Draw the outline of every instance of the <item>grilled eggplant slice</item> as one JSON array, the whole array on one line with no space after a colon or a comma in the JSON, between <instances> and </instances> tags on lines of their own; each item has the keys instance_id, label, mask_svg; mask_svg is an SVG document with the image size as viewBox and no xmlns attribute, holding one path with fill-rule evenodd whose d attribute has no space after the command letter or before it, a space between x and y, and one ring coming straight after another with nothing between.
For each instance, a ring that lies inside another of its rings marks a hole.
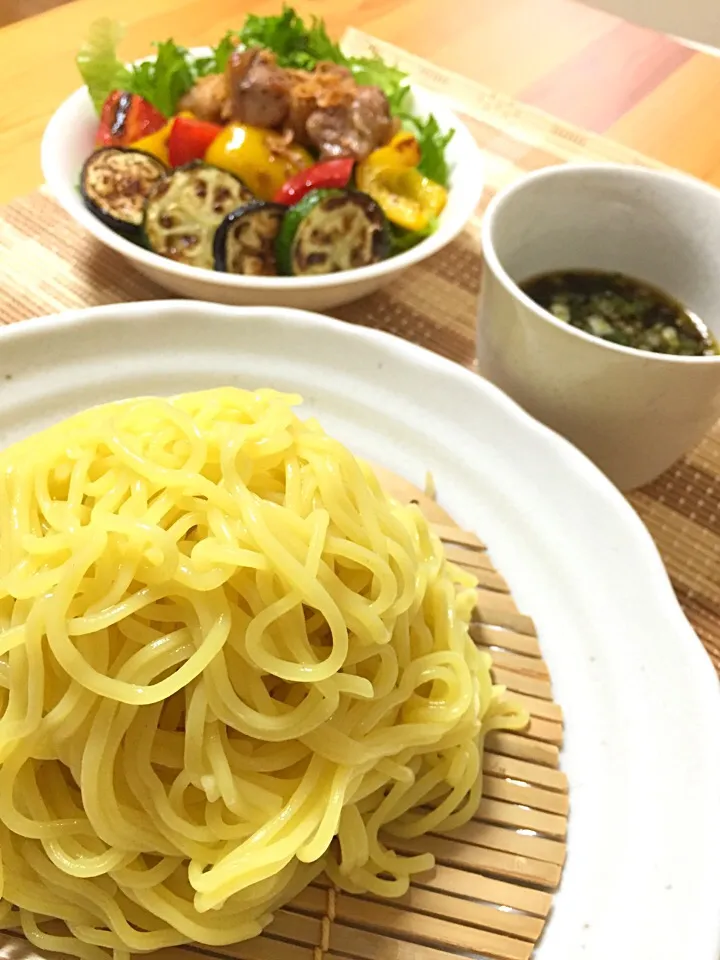
<instances>
[{"instance_id":1,"label":"grilled eggplant slice","mask_svg":"<svg viewBox=\"0 0 720 960\"><path fill-rule=\"evenodd\" d=\"M212 269L214 265L213 243L216 230L226 216L240 206L254 199L251 192L240 179L228 172L199 161L195 161L171 172L153 188L146 205L144 227L146 240L151 250L163 256L188 265Z\"/></svg>"},{"instance_id":2,"label":"grilled eggplant slice","mask_svg":"<svg viewBox=\"0 0 720 960\"><path fill-rule=\"evenodd\" d=\"M145 152L121 147L107 147L95 151L84 164L81 175L81 194L88 209L107 225L118 232L131 238L139 237L143 223L146 200L152 190L166 175L167 169L161 161Z\"/></svg>"},{"instance_id":3,"label":"grilled eggplant slice","mask_svg":"<svg viewBox=\"0 0 720 960\"><path fill-rule=\"evenodd\" d=\"M368 195L358 191L342 189L319 189L308 192L300 202L287 210L276 244L276 252L279 270L283 274L301 276L319 275L361 267L380 261L388 255L389 246L387 221L379 205Z\"/></svg>"},{"instance_id":4,"label":"grilled eggplant slice","mask_svg":"<svg viewBox=\"0 0 720 960\"><path fill-rule=\"evenodd\" d=\"M215 270L231 273L258 276L277 276L275 245L287 209L285 205L256 201L239 208L226 217L216 231L214 242Z\"/></svg>"}]
</instances>

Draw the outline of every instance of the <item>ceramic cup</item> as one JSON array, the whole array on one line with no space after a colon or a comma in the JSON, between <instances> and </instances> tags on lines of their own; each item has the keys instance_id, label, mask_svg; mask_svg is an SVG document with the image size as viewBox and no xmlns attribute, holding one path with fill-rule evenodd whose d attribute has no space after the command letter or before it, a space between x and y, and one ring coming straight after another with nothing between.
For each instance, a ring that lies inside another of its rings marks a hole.
<instances>
[{"instance_id":1,"label":"ceramic cup","mask_svg":"<svg viewBox=\"0 0 720 960\"><path fill-rule=\"evenodd\" d=\"M477 329L477 357L479 372L519 402L532 415L569 439L593 460L624 491L650 482L701 439L720 415L720 357L677 357L639 351L602 341L554 318L522 292L518 284L540 273L562 269L616 270L659 287L701 318L720 342L720 192L696 180L682 175L609 164L557 166L531 174L498 194L487 209L482 228L484 263Z\"/></svg>"}]
</instances>

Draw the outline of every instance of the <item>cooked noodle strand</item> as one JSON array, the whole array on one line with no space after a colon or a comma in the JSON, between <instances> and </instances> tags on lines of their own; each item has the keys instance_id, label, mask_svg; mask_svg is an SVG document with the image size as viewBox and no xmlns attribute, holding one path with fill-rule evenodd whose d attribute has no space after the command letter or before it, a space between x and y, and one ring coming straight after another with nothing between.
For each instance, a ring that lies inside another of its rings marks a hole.
<instances>
[{"instance_id":1,"label":"cooked noodle strand","mask_svg":"<svg viewBox=\"0 0 720 960\"><path fill-rule=\"evenodd\" d=\"M172 398L123 401L86 411L0 453L0 924L20 927L34 946L94 960L196 941L215 947L256 936L279 908L323 870L344 889L398 896L434 861L430 854L404 855L402 840L459 825L472 817L481 796L482 743L489 729L520 729L528 718L491 682L489 657L475 648L467 630L475 593L472 579L451 565L417 506L402 506L385 495L371 471L317 425L295 416L296 396L227 388Z\"/></svg>"}]
</instances>

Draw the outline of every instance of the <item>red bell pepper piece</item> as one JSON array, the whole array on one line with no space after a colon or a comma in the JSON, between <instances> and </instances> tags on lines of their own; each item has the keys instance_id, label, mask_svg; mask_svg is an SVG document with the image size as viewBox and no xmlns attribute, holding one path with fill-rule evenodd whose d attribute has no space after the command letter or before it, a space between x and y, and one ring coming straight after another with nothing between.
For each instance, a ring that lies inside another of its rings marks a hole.
<instances>
[{"instance_id":1,"label":"red bell pepper piece","mask_svg":"<svg viewBox=\"0 0 720 960\"><path fill-rule=\"evenodd\" d=\"M322 188L339 188L347 186L352 174L354 163L354 158L338 158L318 163L295 174L277 191L273 199L277 203L288 205L294 205L310 190Z\"/></svg>"},{"instance_id":2,"label":"red bell pepper piece","mask_svg":"<svg viewBox=\"0 0 720 960\"><path fill-rule=\"evenodd\" d=\"M123 91L113 91L107 98L102 108L99 128L96 138L96 146L126 146L162 128L167 120L158 110L142 97Z\"/></svg>"},{"instance_id":3,"label":"red bell pepper piece","mask_svg":"<svg viewBox=\"0 0 720 960\"><path fill-rule=\"evenodd\" d=\"M197 159L203 159L208 148L224 127L217 124L189 117L179 116L174 121L168 142L169 163L173 167L180 166Z\"/></svg>"}]
</instances>

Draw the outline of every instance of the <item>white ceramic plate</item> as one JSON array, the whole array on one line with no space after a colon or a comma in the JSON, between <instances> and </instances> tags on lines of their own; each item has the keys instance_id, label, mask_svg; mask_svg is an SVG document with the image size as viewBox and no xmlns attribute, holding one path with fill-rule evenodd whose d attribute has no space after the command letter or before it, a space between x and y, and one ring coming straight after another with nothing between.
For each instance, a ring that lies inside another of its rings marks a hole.
<instances>
[{"instance_id":1,"label":"white ceramic plate","mask_svg":"<svg viewBox=\"0 0 720 960\"><path fill-rule=\"evenodd\" d=\"M650 536L622 496L578 451L530 418L498 390L454 364L386 334L308 314L278 309L240 311L199 303L149 303L109 307L22 324L0 330L0 444L6 444L89 405L139 394L167 394L223 384L296 390L306 397L306 409L356 451L422 485L427 468L433 472L441 501L463 526L481 533L521 608L534 616L558 701L565 709L567 737L562 762L572 784L569 852L561 888L537 957L546 960L717 960L720 938L720 693L714 669L678 606Z\"/></svg>"},{"instance_id":2,"label":"white ceramic plate","mask_svg":"<svg viewBox=\"0 0 720 960\"><path fill-rule=\"evenodd\" d=\"M357 299L389 283L410 266L423 260L442 249L458 235L475 213L483 188L483 168L480 152L470 131L447 106L443 98L417 87L412 87L413 110L423 117L433 112L442 131L454 128L456 132L445 151L450 169L448 200L435 233L410 250L373 265L326 276L289 278L239 276L187 266L160 256L120 236L87 210L78 189L81 168L93 149L98 121L86 87L82 87L65 100L54 113L45 130L41 147L41 161L44 178L56 199L71 216L102 243L122 255L137 269L159 284L183 296L226 303L250 305L279 305L322 310ZM208 48L197 48L192 52L198 55L208 54Z\"/></svg>"}]
</instances>

